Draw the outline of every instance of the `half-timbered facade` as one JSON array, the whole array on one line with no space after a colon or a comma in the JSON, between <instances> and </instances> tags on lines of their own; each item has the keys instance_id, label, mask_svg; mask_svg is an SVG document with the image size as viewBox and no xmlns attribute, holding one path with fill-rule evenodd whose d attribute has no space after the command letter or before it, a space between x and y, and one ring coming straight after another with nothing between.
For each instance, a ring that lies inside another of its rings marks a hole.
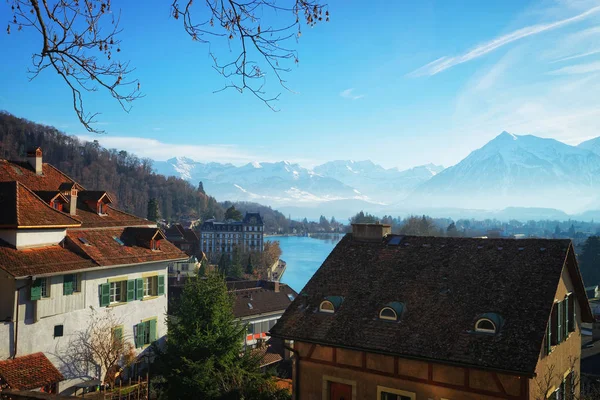
<instances>
[{"instance_id":1,"label":"half-timbered facade","mask_svg":"<svg viewBox=\"0 0 600 400\"><path fill-rule=\"evenodd\" d=\"M340 242L270 332L271 336L293 342L290 348L294 353L294 397L298 399L395 400L568 399L579 393L579 361L581 349L581 322L591 322L592 318L571 242L567 240L439 238L391 235L389 225L353 225L353 231Z\"/></svg>"}]
</instances>

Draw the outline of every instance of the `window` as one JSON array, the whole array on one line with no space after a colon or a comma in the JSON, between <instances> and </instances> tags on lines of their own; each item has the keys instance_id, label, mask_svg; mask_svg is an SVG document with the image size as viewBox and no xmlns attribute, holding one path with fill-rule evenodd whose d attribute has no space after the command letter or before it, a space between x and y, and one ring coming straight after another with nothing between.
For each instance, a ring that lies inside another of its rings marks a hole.
<instances>
[{"instance_id":1,"label":"window","mask_svg":"<svg viewBox=\"0 0 600 400\"><path fill-rule=\"evenodd\" d=\"M384 307L380 312L379 318L381 319L388 320L396 321L398 318L396 313L392 308L388 307Z\"/></svg>"},{"instance_id":2,"label":"window","mask_svg":"<svg viewBox=\"0 0 600 400\"><path fill-rule=\"evenodd\" d=\"M159 251L160 249L160 240L151 240L151 249L155 251Z\"/></svg>"},{"instance_id":3,"label":"window","mask_svg":"<svg viewBox=\"0 0 600 400\"><path fill-rule=\"evenodd\" d=\"M61 337L63 336L63 332L64 326L62 325L55 325L54 327L54 331L53 335L55 339L57 337Z\"/></svg>"},{"instance_id":4,"label":"window","mask_svg":"<svg viewBox=\"0 0 600 400\"><path fill-rule=\"evenodd\" d=\"M119 245L124 246L124 242L118 237L117 236L113 236L113 238Z\"/></svg>"},{"instance_id":5,"label":"window","mask_svg":"<svg viewBox=\"0 0 600 400\"><path fill-rule=\"evenodd\" d=\"M322 301L319 308L319 311L327 313L334 313L335 309L333 305L330 301L326 300L324 301Z\"/></svg>"},{"instance_id":6,"label":"window","mask_svg":"<svg viewBox=\"0 0 600 400\"><path fill-rule=\"evenodd\" d=\"M553 307L549 324L549 330L547 333L547 354L552 350L549 346L557 345L568 339L569 333L575 331L576 325L575 301L572 293L568 293L563 301L555 302Z\"/></svg>"},{"instance_id":7,"label":"window","mask_svg":"<svg viewBox=\"0 0 600 400\"><path fill-rule=\"evenodd\" d=\"M98 202L98 214L101 215L105 215L106 213L106 208L104 203L102 202Z\"/></svg>"},{"instance_id":8,"label":"window","mask_svg":"<svg viewBox=\"0 0 600 400\"><path fill-rule=\"evenodd\" d=\"M68 274L63 276L63 295L70 295L74 293L80 292L80 279L79 274Z\"/></svg>"},{"instance_id":9,"label":"window","mask_svg":"<svg viewBox=\"0 0 600 400\"><path fill-rule=\"evenodd\" d=\"M143 347L153 342L157 339L157 318L153 318L146 321L144 321L134 326L135 344L137 348Z\"/></svg>"},{"instance_id":10,"label":"window","mask_svg":"<svg viewBox=\"0 0 600 400\"><path fill-rule=\"evenodd\" d=\"M41 290L41 297L44 298L49 298L50 296L50 285L49 278L39 278Z\"/></svg>"},{"instance_id":11,"label":"window","mask_svg":"<svg viewBox=\"0 0 600 400\"><path fill-rule=\"evenodd\" d=\"M416 393L411 392L379 386L377 388L377 400L416 400Z\"/></svg>"},{"instance_id":12,"label":"window","mask_svg":"<svg viewBox=\"0 0 600 400\"><path fill-rule=\"evenodd\" d=\"M126 301L127 281L123 280L124 281L110 282L109 285L110 290L109 293L109 301L111 304L115 303L124 302Z\"/></svg>"},{"instance_id":13,"label":"window","mask_svg":"<svg viewBox=\"0 0 600 400\"><path fill-rule=\"evenodd\" d=\"M290 301L293 301L295 298L293 294L287 294L287 298L288 297Z\"/></svg>"},{"instance_id":14,"label":"window","mask_svg":"<svg viewBox=\"0 0 600 400\"><path fill-rule=\"evenodd\" d=\"M157 276L150 276L152 277L148 277L144 278L143 291L144 289L143 295L144 297L151 296L156 296L157 294Z\"/></svg>"},{"instance_id":15,"label":"window","mask_svg":"<svg viewBox=\"0 0 600 400\"><path fill-rule=\"evenodd\" d=\"M491 320L482 318L478 320L476 324L475 329L477 332L492 333L496 333L496 327L494 323Z\"/></svg>"}]
</instances>

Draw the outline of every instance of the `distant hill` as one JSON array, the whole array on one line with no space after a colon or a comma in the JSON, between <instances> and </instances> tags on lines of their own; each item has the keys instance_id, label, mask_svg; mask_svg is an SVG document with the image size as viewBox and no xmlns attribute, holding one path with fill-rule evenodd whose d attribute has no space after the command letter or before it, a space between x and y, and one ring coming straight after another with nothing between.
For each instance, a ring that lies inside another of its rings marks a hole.
<instances>
[{"instance_id":1,"label":"distant hill","mask_svg":"<svg viewBox=\"0 0 600 400\"><path fill-rule=\"evenodd\" d=\"M201 217L207 215L223 218L224 213L223 208L215 199L200 192L186 180L174 177L167 177L153 172L152 161L148 159L141 159L124 151L103 148L96 142L84 142L60 132L56 128L35 123L12 115L6 112L0 112L0 159L23 160L29 147L40 146L43 151L43 160L55 166L80 183L87 189L96 190L105 190L115 195L118 208L146 218L148 200L154 197L158 199L162 218L169 220L176 220L183 216Z\"/></svg>"},{"instance_id":2,"label":"distant hill","mask_svg":"<svg viewBox=\"0 0 600 400\"><path fill-rule=\"evenodd\" d=\"M586 141L579 144L578 147L584 149L589 150L600 156L600 137L599 137Z\"/></svg>"}]
</instances>

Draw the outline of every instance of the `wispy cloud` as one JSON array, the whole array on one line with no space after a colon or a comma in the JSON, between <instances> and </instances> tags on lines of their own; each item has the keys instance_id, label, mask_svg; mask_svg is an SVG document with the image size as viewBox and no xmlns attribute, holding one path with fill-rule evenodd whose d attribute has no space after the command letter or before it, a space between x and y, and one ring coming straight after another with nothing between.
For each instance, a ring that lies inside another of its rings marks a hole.
<instances>
[{"instance_id":1,"label":"wispy cloud","mask_svg":"<svg viewBox=\"0 0 600 400\"><path fill-rule=\"evenodd\" d=\"M600 6L596 6L575 16L551 23L533 25L519 29L510 33L496 38L478 46L463 54L456 56L444 56L408 74L409 77L432 76L452 67L472 60L487 54L501 47L524 38L564 26L568 24L582 20L600 11Z\"/></svg>"},{"instance_id":2,"label":"wispy cloud","mask_svg":"<svg viewBox=\"0 0 600 400\"><path fill-rule=\"evenodd\" d=\"M357 95L359 94L354 94L354 88L349 88L340 92L340 96L347 99L356 100L364 97L364 95L363 94Z\"/></svg>"},{"instance_id":3,"label":"wispy cloud","mask_svg":"<svg viewBox=\"0 0 600 400\"><path fill-rule=\"evenodd\" d=\"M151 129L154 131L161 131L162 129L163 128L155 127Z\"/></svg>"},{"instance_id":4,"label":"wispy cloud","mask_svg":"<svg viewBox=\"0 0 600 400\"><path fill-rule=\"evenodd\" d=\"M557 63L566 61L585 57L597 54L600 54L600 50L593 50L595 51L590 51L565 57L560 58L550 62L551 63Z\"/></svg>"},{"instance_id":5,"label":"wispy cloud","mask_svg":"<svg viewBox=\"0 0 600 400\"><path fill-rule=\"evenodd\" d=\"M549 72L549 74L556 75L571 75L591 73L600 71L600 61L563 67L553 71Z\"/></svg>"},{"instance_id":6,"label":"wispy cloud","mask_svg":"<svg viewBox=\"0 0 600 400\"><path fill-rule=\"evenodd\" d=\"M165 143L158 140L138 137L115 136L105 135L101 136L81 135L77 135L80 139L88 141L98 140L103 147L124 150L135 154L140 157L161 161L174 157L178 157L183 156L197 161L206 162L229 162L235 164L244 164L261 158L256 154L252 154L241 148L235 145L214 144L204 145L182 144Z\"/></svg>"}]
</instances>

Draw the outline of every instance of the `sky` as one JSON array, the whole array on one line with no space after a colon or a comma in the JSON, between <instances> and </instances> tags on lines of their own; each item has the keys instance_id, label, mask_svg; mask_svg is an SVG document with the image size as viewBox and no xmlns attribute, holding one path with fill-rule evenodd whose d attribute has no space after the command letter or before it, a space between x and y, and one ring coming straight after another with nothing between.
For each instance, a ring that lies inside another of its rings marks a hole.
<instances>
[{"instance_id":1,"label":"sky","mask_svg":"<svg viewBox=\"0 0 600 400\"><path fill-rule=\"evenodd\" d=\"M31 81L27 72L34 52L39 51L42 42L33 30L0 32L0 108L20 117L57 127L66 133L157 160L183 156L204 162L213 161L243 164L253 161L291 161L309 167L334 159L371 160L386 167L408 168L428 163L451 166L505 130L515 134L533 134L575 144L600 135L600 0L488 1L443 0L387 1L332 0L327 4L332 19L313 28L302 27L302 36L291 44L298 50L299 63L283 76L290 91L277 86L272 73L266 72L269 94L281 94L275 113L247 92L242 94L230 89L215 93L228 82L213 69L208 45L191 41L179 22L170 17L167 2L147 0L142 7L136 2L113 0L112 7L121 11L122 47L119 58L137 68L132 76L139 79L144 97L135 101L129 113L124 112L114 100L101 91L85 96L85 108L100 113L96 127L107 132L100 135L86 132L74 114L70 91L54 72L47 70ZM227 43L216 40L209 45L223 57L228 57ZM0 16L9 21L10 13L8 2L0 2Z\"/></svg>"}]
</instances>

